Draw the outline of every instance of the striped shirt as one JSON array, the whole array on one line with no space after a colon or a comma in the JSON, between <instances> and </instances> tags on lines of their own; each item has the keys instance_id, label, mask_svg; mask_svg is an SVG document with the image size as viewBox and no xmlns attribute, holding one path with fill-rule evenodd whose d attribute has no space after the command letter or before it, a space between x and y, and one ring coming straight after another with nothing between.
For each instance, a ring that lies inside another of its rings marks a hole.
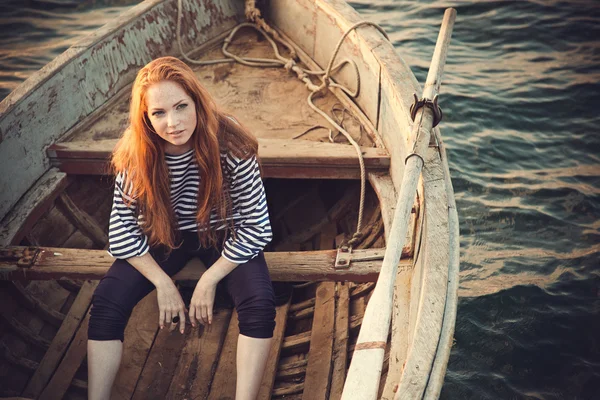
<instances>
[{"instance_id":1,"label":"striped shirt","mask_svg":"<svg viewBox=\"0 0 600 400\"><path fill-rule=\"evenodd\" d=\"M233 222L236 238L231 237L226 240L221 255L229 261L239 264L244 263L255 257L272 240L272 233L264 188L256 156L246 159L240 159L231 154L221 153L221 161L231 172L230 192L232 203L232 214L230 218ZM131 187L124 188L124 175L120 172L116 178L112 209L109 226L109 246L108 253L113 257L123 259L143 255L149 251L148 237L142 232L143 215L136 217L135 201L131 197ZM197 231L199 229L196 221L197 201L200 179L198 168L193 148L181 155L165 155L165 160L169 170L171 202L177 218L179 231ZM227 225L226 221L219 219L213 208L210 219L210 229L223 230ZM122 199L131 199L131 206L127 206Z\"/></svg>"}]
</instances>

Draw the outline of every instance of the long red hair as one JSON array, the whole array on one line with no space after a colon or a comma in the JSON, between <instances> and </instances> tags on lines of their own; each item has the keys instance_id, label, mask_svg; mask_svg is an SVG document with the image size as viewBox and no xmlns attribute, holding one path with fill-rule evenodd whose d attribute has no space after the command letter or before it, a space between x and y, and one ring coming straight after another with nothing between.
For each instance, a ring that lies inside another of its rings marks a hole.
<instances>
[{"instance_id":1,"label":"long red hair","mask_svg":"<svg viewBox=\"0 0 600 400\"><path fill-rule=\"evenodd\" d=\"M194 101L198 124L190 139L199 169L200 180L198 198L197 220L199 227L199 236L201 244L205 247L217 245L217 234L209 227L210 215L213 209L220 220L228 220L232 211L229 189L230 176L226 163L221 164L220 154L226 152L245 159L257 154L258 146L256 138L241 125L235 122L219 109L207 90L203 87L190 67L175 57L163 57L150 62L139 71L133 85L130 106L129 126L117 144L112 156L111 164L114 173L123 173L126 181L124 186L132 188L131 197L136 200L138 213L143 215L142 229L148 237L151 246L165 245L169 251L178 247L179 235L175 213L171 205L169 172L165 161L164 140L154 132L147 113L146 94L149 86L162 81L170 81L178 83ZM231 224L227 224L229 230L233 232Z\"/></svg>"}]
</instances>

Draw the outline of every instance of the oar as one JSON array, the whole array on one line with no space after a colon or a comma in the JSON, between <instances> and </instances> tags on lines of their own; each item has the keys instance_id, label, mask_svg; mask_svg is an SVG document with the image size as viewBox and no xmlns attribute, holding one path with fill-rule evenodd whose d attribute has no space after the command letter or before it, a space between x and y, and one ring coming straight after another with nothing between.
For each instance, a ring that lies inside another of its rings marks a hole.
<instances>
[{"instance_id":1,"label":"oar","mask_svg":"<svg viewBox=\"0 0 600 400\"><path fill-rule=\"evenodd\" d=\"M342 396L343 400L359 400L376 399L381 375L385 348L389 330L392 305L394 284L397 272L397 268L406 236L410 214L415 199L418 181L423 167L425 154L429 144L434 118L433 111L427 107L422 107L416 113L411 136L414 141L412 153L408 156L389 239L379 277L365 313L348 374L345 383ZM423 98L433 100L439 89L456 14L455 9L449 8L445 12L423 93Z\"/></svg>"}]
</instances>

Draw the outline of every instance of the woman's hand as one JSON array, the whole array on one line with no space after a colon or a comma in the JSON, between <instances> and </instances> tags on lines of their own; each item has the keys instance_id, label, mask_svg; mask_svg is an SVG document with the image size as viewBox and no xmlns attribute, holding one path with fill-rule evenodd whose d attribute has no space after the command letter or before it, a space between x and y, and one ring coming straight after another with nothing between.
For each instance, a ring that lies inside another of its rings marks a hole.
<instances>
[{"instance_id":1,"label":"woman's hand","mask_svg":"<svg viewBox=\"0 0 600 400\"><path fill-rule=\"evenodd\" d=\"M201 277L196 286L190 303L189 313L190 321L195 328L195 322L197 321L205 325L213 323L212 322L214 301L218 280L214 279L207 270Z\"/></svg>"},{"instance_id":2,"label":"woman's hand","mask_svg":"<svg viewBox=\"0 0 600 400\"><path fill-rule=\"evenodd\" d=\"M185 330L186 314L185 306L178 289L177 288L171 279L166 279L164 282L156 286L159 311L159 323L160 329L163 329L165 325L170 323L170 331L174 330L178 323L173 323L173 317L179 317L180 331L183 334Z\"/></svg>"}]
</instances>

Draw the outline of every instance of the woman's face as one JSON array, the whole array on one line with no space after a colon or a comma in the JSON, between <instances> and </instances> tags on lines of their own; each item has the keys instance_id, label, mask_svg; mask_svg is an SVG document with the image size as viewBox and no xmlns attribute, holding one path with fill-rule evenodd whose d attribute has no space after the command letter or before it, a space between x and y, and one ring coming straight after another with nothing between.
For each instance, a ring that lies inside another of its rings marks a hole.
<instances>
[{"instance_id":1,"label":"woman's face","mask_svg":"<svg viewBox=\"0 0 600 400\"><path fill-rule=\"evenodd\" d=\"M192 148L191 142L191 138L196 128L197 120L195 105L194 101L178 83L171 81L162 81L152 85L147 89L146 98L146 102L148 117L155 131L165 142L165 153L175 155L182 154Z\"/></svg>"}]
</instances>

